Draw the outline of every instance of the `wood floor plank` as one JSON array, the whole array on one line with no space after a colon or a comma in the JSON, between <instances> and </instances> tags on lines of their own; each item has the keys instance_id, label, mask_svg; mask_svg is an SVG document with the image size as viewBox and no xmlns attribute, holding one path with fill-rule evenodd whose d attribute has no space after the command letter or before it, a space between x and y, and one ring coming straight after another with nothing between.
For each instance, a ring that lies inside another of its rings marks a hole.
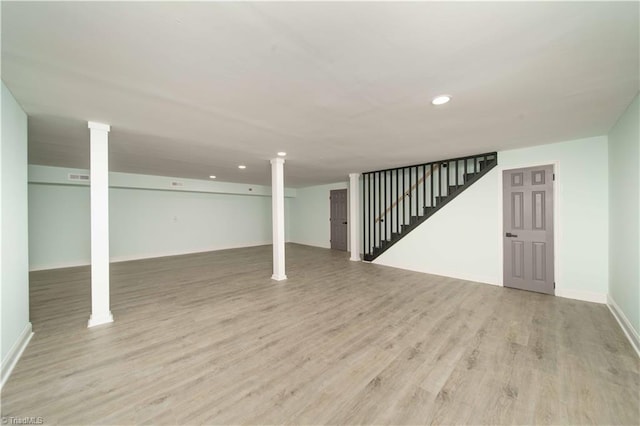
<instances>
[{"instance_id":1,"label":"wood floor plank","mask_svg":"<svg viewBox=\"0 0 640 426\"><path fill-rule=\"evenodd\" d=\"M111 300L115 323L89 329L85 327L90 313L90 269L81 267L30 273L30 308L35 335L2 391L2 416L43 416L46 424L478 424L640 424L640 362L606 306L351 261L346 253L291 244L287 248L288 281L271 281L271 246L265 246L111 264Z\"/></svg>"}]
</instances>

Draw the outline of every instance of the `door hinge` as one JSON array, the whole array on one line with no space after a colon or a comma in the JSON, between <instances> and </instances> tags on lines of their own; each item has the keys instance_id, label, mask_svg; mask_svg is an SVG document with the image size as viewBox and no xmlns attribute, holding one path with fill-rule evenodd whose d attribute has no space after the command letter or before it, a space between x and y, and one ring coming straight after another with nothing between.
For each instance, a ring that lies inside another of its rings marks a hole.
<instances>
[{"instance_id":1,"label":"door hinge","mask_svg":"<svg viewBox=\"0 0 640 426\"><path fill-rule=\"evenodd\" d=\"M556 288L556 284L554 281L553 286L554 284L554 290Z\"/></svg>"},{"instance_id":2,"label":"door hinge","mask_svg":"<svg viewBox=\"0 0 640 426\"><path fill-rule=\"evenodd\" d=\"M555 181L555 172L552 176L552 180Z\"/></svg>"}]
</instances>

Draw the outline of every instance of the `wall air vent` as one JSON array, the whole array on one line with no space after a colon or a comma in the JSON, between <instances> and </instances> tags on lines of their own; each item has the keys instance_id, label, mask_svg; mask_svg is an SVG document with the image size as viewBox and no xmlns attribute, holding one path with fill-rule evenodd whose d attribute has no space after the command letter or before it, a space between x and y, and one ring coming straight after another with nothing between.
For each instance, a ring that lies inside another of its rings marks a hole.
<instances>
[{"instance_id":1,"label":"wall air vent","mask_svg":"<svg viewBox=\"0 0 640 426\"><path fill-rule=\"evenodd\" d=\"M68 176L68 180L73 181L80 181L89 182L90 180L90 176L86 174L79 174L69 173Z\"/></svg>"}]
</instances>

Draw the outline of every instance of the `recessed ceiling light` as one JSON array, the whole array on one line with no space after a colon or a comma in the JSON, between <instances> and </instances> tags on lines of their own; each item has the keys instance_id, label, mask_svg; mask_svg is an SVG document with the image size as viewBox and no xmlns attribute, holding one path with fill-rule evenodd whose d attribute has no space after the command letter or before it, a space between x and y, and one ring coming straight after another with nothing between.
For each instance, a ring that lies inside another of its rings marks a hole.
<instances>
[{"instance_id":1,"label":"recessed ceiling light","mask_svg":"<svg viewBox=\"0 0 640 426\"><path fill-rule=\"evenodd\" d=\"M432 100L432 104L435 105L442 105L448 103L451 99L452 98L448 95L441 95L436 97Z\"/></svg>"},{"instance_id":2,"label":"recessed ceiling light","mask_svg":"<svg viewBox=\"0 0 640 426\"><path fill-rule=\"evenodd\" d=\"M208 176L212 179L216 179L216 177L217 176L213 175Z\"/></svg>"},{"instance_id":3,"label":"recessed ceiling light","mask_svg":"<svg viewBox=\"0 0 640 426\"><path fill-rule=\"evenodd\" d=\"M238 168L241 169L246 169L246 165L239 165Z\"/></svg>"},{"instance_id":4,"label":"recessed ceiling light","mask_svg":"<svg viewBox=\"0 0 640 426\"><path fill-rule=\"evenodd\" d=\"M278 152L277 155L283 157L287 155L287 153L285 152Z\"/></svg>"}]
</instances>

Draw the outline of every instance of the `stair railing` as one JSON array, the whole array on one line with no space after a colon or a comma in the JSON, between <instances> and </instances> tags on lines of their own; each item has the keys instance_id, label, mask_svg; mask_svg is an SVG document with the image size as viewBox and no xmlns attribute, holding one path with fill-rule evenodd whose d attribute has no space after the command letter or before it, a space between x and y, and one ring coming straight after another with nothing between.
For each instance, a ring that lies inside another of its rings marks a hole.
<instances>
[{"instance_id":1,"label":"stair railing","mask_svg":"<svg viewBox=\"0 0 640 426\"><path fill-rule=\"evenodd\" d=\"M383 219L384 216L388 213L407 197L411 196L415 189L416 190L419 185L423 183L425 179L429 177L432 173L431 169L428 169L426 175L422 175L420 178L407 192L402 194L398 199L394 201L392 205L390 206L375 219L376 223ZM439 168L440 164L439 163L435 165L434 170L435 172Z\"/></svg>"},{"instance_id":2,"label":"stair railing","mask_svg":"<svg viewBox=\"0 0 640 426\"><path fill-rule=\"evenodd\" d=\"M432 214L471 184L482 174L497 163L497 153L489 153L432 162L403 167L374 171L363 173L363 244L365 260L371 260Z\"/></svg>"}]
</instances>

